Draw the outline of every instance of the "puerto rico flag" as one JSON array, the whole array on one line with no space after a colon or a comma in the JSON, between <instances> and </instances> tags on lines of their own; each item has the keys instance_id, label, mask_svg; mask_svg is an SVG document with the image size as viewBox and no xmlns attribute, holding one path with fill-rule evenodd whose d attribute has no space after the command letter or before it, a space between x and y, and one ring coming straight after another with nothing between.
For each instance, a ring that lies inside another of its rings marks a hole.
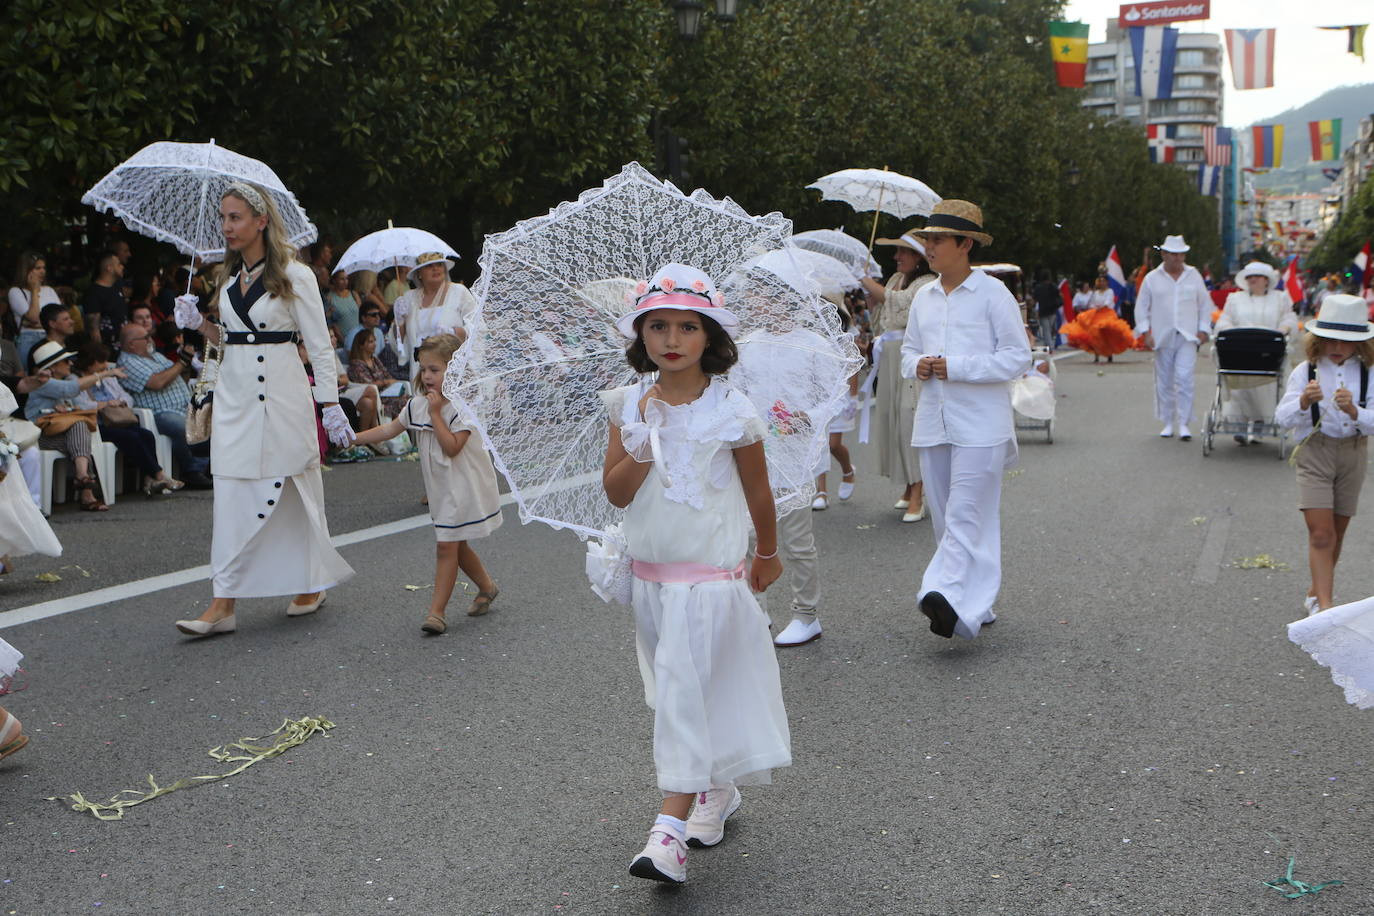
<instances>
[{"instance_id":1,"label":"puerto rico flag","mask_svg":"<svg viewBox=\"0 0 1374 916\"><path fill-rule=\"evenodd\" d=\"M1178 30L1167 26L1149 26L1129 28L1134 60L1135 94L1145 99L1170 99L1175 65Z\"/></svg>"},{"instance_id":2,"label":"puerto rico flag","mask_svg":"<svg viewBox=\"0 0 1374 916\"><path fill-rule=\"evenodd\" d=\"M1127 290L1127 285L1124 272L1118 252L1117 247L1113 245L1106 259L1106 276L1109 286L1118 301L1124 296Z\"/></svg>"},{"instance_id":3,"label":"puerto rico flag","mask_svg":"<svg viewBox=\"0 0 1374 916\"><path fill-rule=\"evenodd\" d=\"M1171 163L1175 161L1176 125L1150 124L1147 128L1147 141L1150 153L1151 161L1155 163Z\"/></svg>"},{"instance_id":4,"label":"puerto rico flag","mask_svg":"<svg viewBox=\"0 0 1374 916\"><path fill-rule=\"evenodd\" d=\"M1274 85L1274 61L1275 29L1225 29L1226 43L1231 64L1234 88L1238 90L1245 90L1269 88Z\"/></svg>"}]
</instances>

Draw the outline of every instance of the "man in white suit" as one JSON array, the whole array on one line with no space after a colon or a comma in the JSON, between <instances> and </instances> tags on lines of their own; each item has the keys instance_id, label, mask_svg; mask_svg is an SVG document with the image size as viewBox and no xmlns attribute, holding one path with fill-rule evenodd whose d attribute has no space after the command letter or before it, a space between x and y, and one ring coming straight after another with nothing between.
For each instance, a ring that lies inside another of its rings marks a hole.
<instances>
[{"instance_id":1,"label":"man in white suit","mask_svg":"<svg viewBox=\"0 0 1374 916\"><path fill-rule=\"evenodd\" d=\"M1170 235L1158 249L1161 253L1162 264L1147 274L1139 293L1135 308L1136 332L1155 353L1156 417L1165 423L1159 435L1166 438L1173 436L1176 429L1181 440L1190 440L1192 435L1188 425L1192 415L1194 388L1193 373L1199 347L1209 339L1211 301L1201 274L1185 262L1189 247L1181 235Z\"/></svg>"}]
</instances>

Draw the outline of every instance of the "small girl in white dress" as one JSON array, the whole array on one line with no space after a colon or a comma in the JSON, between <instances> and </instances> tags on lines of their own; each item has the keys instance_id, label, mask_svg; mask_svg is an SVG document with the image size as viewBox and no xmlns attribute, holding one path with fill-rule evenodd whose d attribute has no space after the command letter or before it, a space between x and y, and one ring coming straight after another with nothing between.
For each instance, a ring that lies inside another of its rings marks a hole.
<instances>
[{"instance_id":1,"label":"small girl in white dress","mask_svg":"<svg viewBox=\"0 0 1374 916\"><path fill-rule=\"evenodd\" d=\"M750 400L722 378L739 357L731 335L739 324L704 273L686 265L668 264L649 282L639 284L633 309L616 323L622 334L632 341L626 353L632 367L644 375L657 370L657 378L602 393L611 424L602 482L609 501L626 510L623 528L633 573L632 597L640 668L648 704L654 711L654 758L663 804L645 847L629 866L635 876L674 883L685 882L687 846L713 846L723 838L725 821L741 804L737 785L768 783L771 768L791 765L790 738L767 618L750 590L761 592L780 576L775 511L763 446L765 428ZM750 520L757 535L757 554L746 568Z\"/></svg>"},{"instance_id":2,"label":"small girl in white dress","mask_svg":"<svg viewBox=\"0 0 1374 916\"><path fill-rule=\"evenodd\" d=\"M416 442L437 543L434 595L421 630L437 635L447 631L445 613L460 567L479 590L468 611L469 617L486 614L500 590L469 543L498 529L503 522L495 473L489 454L473 436L475 429L465 411L454 407L440 392L447 364L462 342L452 334L438 334L423 340L418 349L420 391L393 421L357 434L356 442L363 445L384 442L407 430Z\"/></svg>"}]
</instances>

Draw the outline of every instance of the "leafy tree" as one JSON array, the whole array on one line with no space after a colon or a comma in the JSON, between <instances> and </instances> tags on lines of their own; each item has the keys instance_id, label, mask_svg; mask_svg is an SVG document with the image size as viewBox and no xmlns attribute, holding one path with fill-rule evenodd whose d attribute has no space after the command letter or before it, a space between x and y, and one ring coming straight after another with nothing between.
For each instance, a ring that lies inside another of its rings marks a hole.
<instances>
[{"instance_id":1,"label":"leafy tree","mask_svg":"<svg viewBox=\"0 0 1374 916\"><path fill-rule=\"evenodd\" d=\"M1349 204L1341 214L1334 226L1327 231L1305 260L1304 269L1323 272L1344 271L1352 262L1355 256L1369 239L1374 236L1374 176L1366 177Z\"/></svg>"}]
</instances>

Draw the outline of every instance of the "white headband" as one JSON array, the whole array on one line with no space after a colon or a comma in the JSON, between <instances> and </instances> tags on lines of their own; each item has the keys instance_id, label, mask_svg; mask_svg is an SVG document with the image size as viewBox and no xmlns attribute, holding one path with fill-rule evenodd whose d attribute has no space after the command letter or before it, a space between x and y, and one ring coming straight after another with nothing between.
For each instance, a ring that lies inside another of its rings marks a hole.
<instances>
[{"instance_id":1,"label":"white headband","mask_svg":"<svg viewBox=\"0 0 1374 916\"><path fill-rule=\"evenodd\" d=\"M267 213L266 203L261 193L247 183L235 181L229 184L224 192L224 196L233 195L241 198L259 215Z\"/></svg>"}]
</instances>

